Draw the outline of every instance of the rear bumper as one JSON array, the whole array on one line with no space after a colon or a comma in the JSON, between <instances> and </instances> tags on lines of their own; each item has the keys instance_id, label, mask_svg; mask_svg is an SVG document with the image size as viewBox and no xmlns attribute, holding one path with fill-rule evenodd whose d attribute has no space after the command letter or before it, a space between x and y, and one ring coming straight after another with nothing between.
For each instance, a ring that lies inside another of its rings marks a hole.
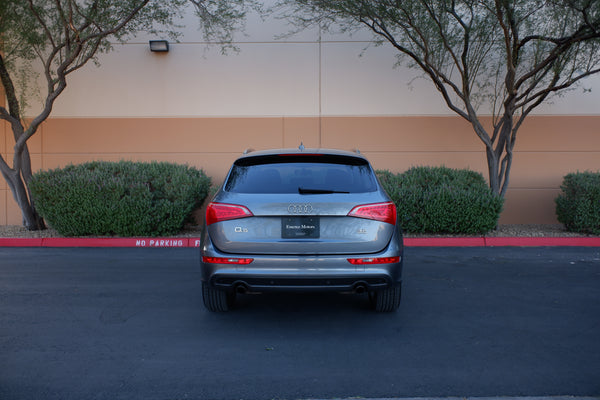
<instances>
[{"instance_id":1,"label":"rear bumper","mask_svg":"<svg viewBox=\"0 0 600 400\"><path fill-rule=\"evenodd\" d=\"M290 291L335 291L342 292L353 291L358 292L382 289L398 284L402 279L403 257L402 235L398 232L385 250L376 254L326 255L303 255L289 256L222 253L213 247L208 237L204 238L201 249L201 264L202 280L214 287L241 292ZM352 265L347 258L374 258L376 257L399 257L399 262L380 264ZM205 263L202 256L221 258L253 258L252 263L245 265L239 265L212 263Z\"/></svg>"},{"instance_id":2,"label":"rear bumper","mask_svg":"<svg viewBox=\"0 0 600 400\"><path fill-rule=\"evenodd\" d=\"M247 274L231 274L218 272L209 281L212 286L241 293L250 292L283 291L325 291L348 292L361 292L372 291L386 288L398 283L393 280L390 274L384 273L374 274L367 276L362 274L339 276L334 276L330 273L327 277L309 276L302 275L296 276L280 276L273 274L262 276L255 273Z\"/></svg>"}]
</instances>

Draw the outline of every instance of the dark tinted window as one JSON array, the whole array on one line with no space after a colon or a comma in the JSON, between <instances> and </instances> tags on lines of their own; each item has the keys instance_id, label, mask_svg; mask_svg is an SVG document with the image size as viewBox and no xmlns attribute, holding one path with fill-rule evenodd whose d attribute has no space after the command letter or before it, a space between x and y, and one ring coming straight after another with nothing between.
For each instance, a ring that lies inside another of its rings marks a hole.
<instances>
[{"instance_id":1,"label":"dark tinted window","mask_svg":"<svg viewBox=\"0 0 600 400\"><path fill-rule=\"evenodd\" d=\"M235 162L225 187L226 191L241 193L328 193L332 192L353 193L371 192L376 190L375 178L369 165L364 159L353 157L319 155L311 156L304 155L299 156L286 156L250 157Z\"/></svg>"}]
</instances>

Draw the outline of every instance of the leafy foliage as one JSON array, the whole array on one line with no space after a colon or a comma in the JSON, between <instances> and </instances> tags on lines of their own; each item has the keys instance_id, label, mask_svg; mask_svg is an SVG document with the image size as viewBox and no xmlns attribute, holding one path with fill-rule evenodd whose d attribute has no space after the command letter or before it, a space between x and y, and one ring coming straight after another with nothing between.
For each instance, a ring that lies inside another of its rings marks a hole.
<instances>
[{"instance_id":1,"label":"leafy foliage","mask_svg":"<svg viewBox=\"0 0 600 400\"><path fill-rule=\"evenodd\" d=\"M555 199L557 216L559 221L570 231L597 235L600 234L600 172L588 172L571 173L564 177L561 187L561 194Z\"/></svg>"},{"instance_id":2,"label":"leafy foliage","mask_svg":"<svg viewBox=\"0 0 600 400\"><path fill-rule=\"evenodd\" d=\"M208 193L211 181L202 171L191 167L168 163L138 163L123 161L116 163L97 161L34 174L30 187L40 213L52 227L65 236L104 235L135 236L153 236L174 234L180 231L193 210L203 202Z\"/></svg>"},{"instance_id":3,"label":"leafy foliage","mask_svg":"<svg viewBox=\"0 0 600 400\"><path fill-rule=\"evenodd\" d=\"M246 15L251 10L255 10L263 13L262 5L259 1L251 0L189 0L194 6L196 15L202 23L201 28L204 34L205 38L211 38L222 45L222 51L225 52L229 48L238 49L232 44L233 38L233 33L244 28Z\"/></svg>"},{"instance_id":4,"label":"leafy foliage","mask_svg":"<svg viewBox=\"0 0 600 400\"><path fill-rule=\"evenodd\" d=\"M394 174L388 171L378 171L378 176L383 186L397 206L399 222L406 232L416 233L483 234L495 228L503 205L503 199L490 190L481 174L467 170L457 170L444 167L414 167L401 174Z\"/></svg>"}]
</instances>

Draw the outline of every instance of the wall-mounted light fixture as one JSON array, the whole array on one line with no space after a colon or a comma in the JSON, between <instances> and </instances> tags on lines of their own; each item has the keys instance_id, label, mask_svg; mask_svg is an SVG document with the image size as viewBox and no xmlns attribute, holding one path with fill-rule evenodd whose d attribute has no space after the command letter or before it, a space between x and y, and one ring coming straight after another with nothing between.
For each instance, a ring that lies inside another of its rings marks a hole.
<instances>
[{"instance_id":1,"label":"wall-mounted light fixture","mask_svg":"<svg viewBox=\"0 0 600 400\"><path fill-rule=\"evenodd\" d=\"M169 42L166 40L150 40L149 43L150 50L153 52L168 52L169 50Z\"/></svg>"}]
</instances>

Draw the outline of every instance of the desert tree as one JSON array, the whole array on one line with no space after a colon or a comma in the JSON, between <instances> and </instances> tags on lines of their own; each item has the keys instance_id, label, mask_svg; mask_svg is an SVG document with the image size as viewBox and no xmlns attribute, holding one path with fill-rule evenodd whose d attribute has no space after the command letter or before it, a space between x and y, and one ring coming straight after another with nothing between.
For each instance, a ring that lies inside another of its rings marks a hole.
<instances>
[{"instance_id":1,"label":"desert tree","mask_svg":"<svg viewBox=\"0 0 600 400\"><path fill-rule=\"evenodd\" d=\"M374 42L387 43L396 51L399 62L419 71L431 81L449 108L469 123L485 147L490 187L495 193L504 196L508 187L514 147L519 129L528 115L541 104L573 87L583 79L600 71L600 0L334 0L280 0L275 8L296 26L296 30L317 27L324 30L350 32L365 28L374 34Z\"/></svg>"},{"instance_id":2,"label":"desert tree","mask_svg":"<svg viewBox=\"0 0 600 400\"><path fill-rule=\"evenodd\" d=\"M206 39L216 41L225 48L229 45L234 31L243 27L243 20L250 7L257 6L252 0L1 0L0 8L0 93L4 92L5 105L0 107L0 119L5 121L12 131L15 143L11 163L7 155L0 155L0 170L21 210L24 226L31 230L44 229L44 222L37 212L27 186L33 173L27 141L38 132L40 126L51 114L54 103L67 86L68 77L91 61L97 63L99 54L110 51L115 43L123 43L140 32L157 34L162 33L175 40L178 35L178 22L183 13L193 10L198 18L200 28ZM42 101L41 110L26 111L26 101L39 88L37 95ZM40 71L45 87L37 88L30 83L36 79L34 71Z\"/></svg>"}]
</instances>

